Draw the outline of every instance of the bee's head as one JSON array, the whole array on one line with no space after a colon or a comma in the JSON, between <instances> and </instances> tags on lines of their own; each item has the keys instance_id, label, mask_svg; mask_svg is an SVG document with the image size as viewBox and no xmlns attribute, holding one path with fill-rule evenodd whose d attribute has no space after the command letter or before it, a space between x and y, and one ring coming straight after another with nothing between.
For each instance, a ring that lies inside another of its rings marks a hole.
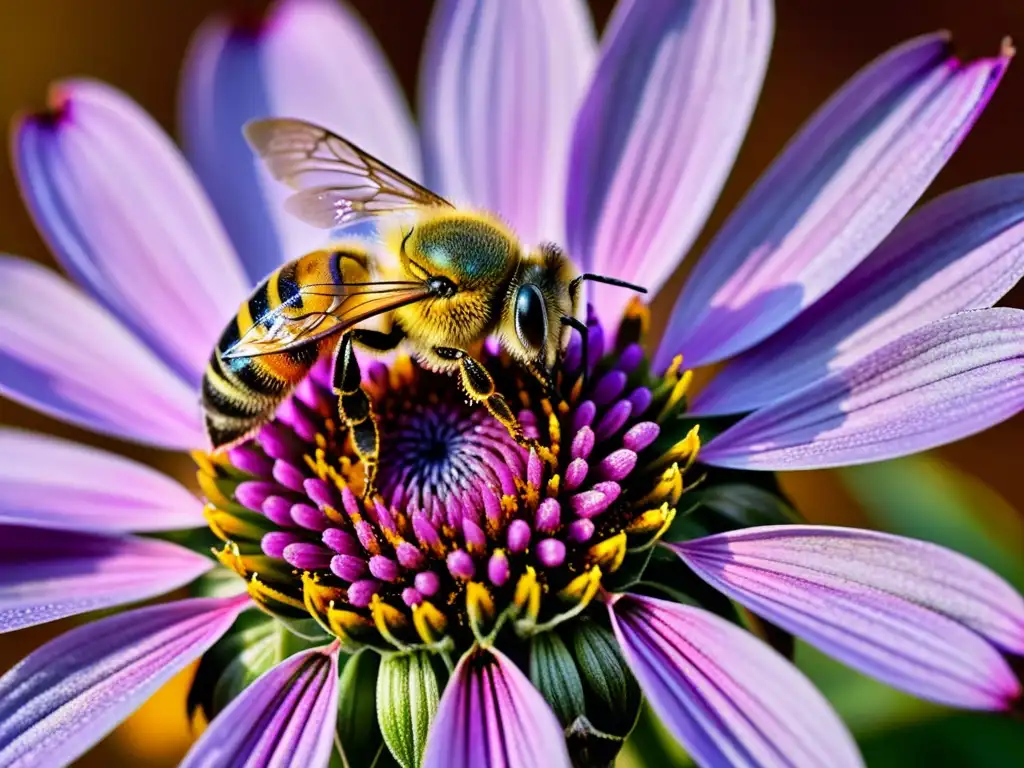
<instances>
[{"instance_id":1,"label":"bee's head","mask_svg":"<svg viewBox=\"0 0 1024 768\"><path fill-rule=\"evenodd\" d=\"M523 261L507 293L500 332L505 346L513 356L549 375L556 363L561 346L562 330L561 317L575 313L568 286L575 273L571 263L557 246L544 243L531 258Z\"/></svg>"}]
</instances>

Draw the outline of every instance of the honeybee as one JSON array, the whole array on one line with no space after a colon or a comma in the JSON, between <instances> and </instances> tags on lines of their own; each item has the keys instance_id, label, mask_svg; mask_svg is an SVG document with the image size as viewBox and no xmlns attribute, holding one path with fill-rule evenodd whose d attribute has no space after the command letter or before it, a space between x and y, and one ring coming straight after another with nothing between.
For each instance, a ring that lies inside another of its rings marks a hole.
<instances>
[{"instance_id":1,"label":"honeybee","mask_svg":"<svg viewBox=\"0 0 1024 768\"><path fill-rule=\"evenodd\" d=\"M286 210L308 223L326 230L372 219L378 224L380 248L359 244L316 251L285 264L260 283L225 329L203 375L202 398L208 437L216 450L242 441L273 416L278 406L323 354L333 353L333 387L339 398L339 411L365 469L366 493L372 490L378 459L379 433L369 399L360 387L361 377L354 346L384 353L403 344L421 364L434 370L458 374L467 397L485 407L522 444L528 443L507 401L497 391L489 373L469 352L489 336L496 335L506 352L551 390L565 327L575 327L586 341L586 328L577 317L579 286L590 279L645 292L644 288L599 275L580 274L559 247L546 243L530 250L493 214L462 210L343 139L313 124L293 119L268 119L248 123L244 135L274 177L297 191L285 203ZM387 331L361 327L369 319L382 316Z\"/></svg>"}]
</instances>

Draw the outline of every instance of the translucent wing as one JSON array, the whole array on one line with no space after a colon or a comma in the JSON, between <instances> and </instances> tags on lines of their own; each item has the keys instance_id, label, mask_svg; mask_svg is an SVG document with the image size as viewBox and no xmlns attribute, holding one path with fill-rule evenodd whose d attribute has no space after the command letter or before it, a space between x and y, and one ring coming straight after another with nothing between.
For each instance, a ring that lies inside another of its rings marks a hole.
<instances>
[{"instance_id":1,"label":"translucent wing","mask_svg":"<svg viewBox=\"0 0 1024 768\"><path fill-rule=\"evenodd\" d=\"M357 222L374 216L424 207L452 207L450 203L347 141L325 129L304 121L293 119L254 120L245 126L245 136L256 153L263 159L274 178L298 191L285 204L286 210L312 226L328 229Z\"/></svg>"},{"instance_id":2,"label":"translucent wing","mask_svg":"<svg viewBox=\"0 0 1024 768\"><path fill-rule=\"evenodd\" d=\"M378 315L419 301L429 296L429 289L421 282L394 282L338 285L328 284L303 286L293 299L276 307L254 321L253 325L230 347L220 355L224 359L259 356L279 353L347 329Z\"/></svg>"}]
</instances>

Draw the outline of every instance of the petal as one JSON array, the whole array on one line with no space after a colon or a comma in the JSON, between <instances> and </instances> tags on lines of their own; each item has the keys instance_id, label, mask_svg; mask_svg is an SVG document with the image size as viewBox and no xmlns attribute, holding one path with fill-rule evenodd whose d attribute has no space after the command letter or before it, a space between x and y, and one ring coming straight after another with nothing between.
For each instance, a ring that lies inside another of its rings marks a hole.
<instances>
[{"instance_id":1,"label":"petal","mask_svg":"<svg viewBox=\"0 0 1024 768\"><path fill-rule=\"evenodd\" d=\"M653 293L661 288L695 240L720 193L748 127L767 66L774 28L774 11L769 0L741 0L737 2L646 2L642 0L623 0L616 7L603 38L597 72L577 118L571 154L566 214L569 253L588 270L642 283ZM629 296L621 289L593 285L593 297L603 323L615 325Z\"/></svg>"},{"instance_id":2,"label":"petal","mask_svg":"<svg viewBox=\"0 0 1024 768\"><path fill-rule=\"evenodd\" d=\"M335 644L329 647L316 648L295 654L266 672L242 692L213 722L194 745L181 764L183 768L236 765L308 768L326 767L330 762L338 703L338 652Z\"/></svg>"},{"instance_id":3,"label":"petal","mask_svg":"<svg viewBox=\"0 0 1024 768\"><path fill-rule=\"evenodd\" d=\"M13 429L0 429L0 522L62 530L106 532L159 531L201 527L206 525L202 503L177 482L147 466L117 455L73 442Z\"/></svg>"},{"instance_id":4,"label":"petal","mask_svg":"<svg viewBox=\"0 0 1024 768\"><path fill-rule=\"evenodd\" d=\"M184 449L205 445L197 394L105 310L52 271L22 259L0 256L0 281L6 297L0 308L0 393L62 420L102 433L167 448Z\"/></svg>"},{"instance_id":5,"label":"petal","mask_svg":"<svg viewBox=\"0 0 1024 768\"><path fill-rule=\"evenodd\" d=\"M283 200L291 193L262 171L242 136L242 126L250 119L271 116L302 118L331 129L415 179L421 177L418 139L404 96L376 40L360 18L346 5L330 0L280 0L258 26L224 17L211 18L195 35L186 58L181 93L183 133L188 154L223 219L253 281L259 280L285 261L323 244L326 235L284 212Z\"/></svg>"},{"instance_id":6,"label":"petal","mask_svg":"<svg viewBox=\"0 0 1024 768\"><path fill-rule=\"evenodd\" d=\"M430 183L454 200L493 211L507 220L528 243L563 240L562 217L569 145L575 112L590 75L596 45L592 22L585 4L579 0L526 0L510 3L495 3L484 0L445 0L438 5L428 32L421 86L424 141Z\"/></svg>"},{"instance_id":7,"label":"petal","mask_svg":"<svg viewBox=\"0 0 1024 768\"><path fill-rule=\"evenodd\" d=\"M121 92L97 82L73 81L58 84L51 94L52 112L28 117L16 126L14 154L19 184L35 221L66 270L116 316L140 336L190 382L198 382L215 341L247 292L248 284L233 249L196 179L169 138L142 109Z\"/></svg>"},{"instance_id":8,"label":"petal","mask_svg":"<svg viewBox=\"0 0 1024 768\"><path fill-rule=\"evenodd\" d=\"M248 598L206 599L187 600L157 605L109 617L76 628L36 650L0 678L0 765L65 765L76 759L128 716L168 680L200 656L229 628L241 610L250 604Z\"/></svg>"},{"instance_id":9,"label":"petal","mask_svg":"<svg viewBox=\"0 0 1024 768\"><path fill-rule=\"evenodd\" d=\"M759 470L788 470L830 467L884 460L922 451L966 437L1003 421L1024 409L1024 309L994 308L956 314L901 337L859 361L751 414L712 440L701 452L700 460L710 465Z\"/></svg>"},{"instance_id":10,"label":"petal","mask_svg":"<svg viewBox=\"0 0 1024 768\"><path fill-rule=\"evenodd\" d=\"M846 366L904 334L957 311L990 307L1024 276L1024 173L983 180L938 198L899 225L892 235L843 281L776 334L728 364L694 402L693 412L722 414L749 411L790 394L830 372Z\"/></svg>"},{"instance_id":11,"label":"petal","mask_svg":"<svg viewBox=\"0 0 1024 768\"><path fill-rule=\"evenodd\" d=\"M1013 653L1024 653L1024 600L1009 585L984 566L943 547L888 534L844 528L793 525L756 527L707 537L670 546L696 572L719 591L854 668L918 696L965 708L1002 708L1021 693L1020 684L990 641Z\"/></svg>"},{"instance_id":12,"label":"petal","mask_svg":"<svg viewBox=\"0 0 1024 768\"><path fill-rule=\"evenodd\" d=\"M860 766L862 762L852 739L835 712L808 680L778 653L742 629L702 609L646 597L622 595L609 605L613 630L653 710L699 765L715 766Z\"/></svg>"},{"instance_id":13,"label":"petal","mask_svg":"<svg viewBox=\"0 0 1024 768\"><path fill-rule=\"evenodd\" d=\"M1007 66L1011 53L966 64L952 56L945 34L917 38L885 54L854 77L813 116L738 207L702 257L674 309L656 361L662 366L680 352L691 366L711 363L741 352L776 331L838 283L881 242L911 208L960 143L988 101Z\"/></svg>"},{"instance_id":14,"label":"petal","mask_svg":"<svg viewBox=\"0 0 1024 768\"><path fill-rule=\"evenodd\" d=\"M155 597L187 584L213 566L212 560L172 543L133 537L119 537L16 526L0 525L0 632L7 632L69 616Z\"/></svg>"},{"instance_id":15,"label":"petal","mask_svg":"<svg viewBox=\"0 0 1024 768\"><path fill-rule=\"evenodd\" d=\"M546 701L514 663L496 649L476 649L463 656L450 679L442 697L429 734L422 768L487 768L491 766L571 766L562 729Z\"/></svg>"}]
</instances>

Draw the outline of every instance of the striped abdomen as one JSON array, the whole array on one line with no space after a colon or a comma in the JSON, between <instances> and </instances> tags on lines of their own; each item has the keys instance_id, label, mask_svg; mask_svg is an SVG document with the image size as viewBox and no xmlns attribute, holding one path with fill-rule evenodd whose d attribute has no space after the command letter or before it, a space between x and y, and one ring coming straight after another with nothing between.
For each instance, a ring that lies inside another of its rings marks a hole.
<instances>
[{"instance_id":1,"label":"striped abdomen","mask_svg":"<svg viewBox=\"0 0 1024 768\"><path fill-rule=\"evenodd\" d=\"M202 398L207 433L214 448L221 448L247 437L257 428L272 418L278 406L306 375L324 351L334 346L336 339L327 334L281 352L250 357L222 358L223 353L247 334L251 337L270 330L273 323L328 312L333 299L328 296L299 296L301 286L364 282L369 280L365 256L357 251L315 251L285 265L259 284L224 331L213 352L203 377Z\"/></svg>"}]
</instances>

